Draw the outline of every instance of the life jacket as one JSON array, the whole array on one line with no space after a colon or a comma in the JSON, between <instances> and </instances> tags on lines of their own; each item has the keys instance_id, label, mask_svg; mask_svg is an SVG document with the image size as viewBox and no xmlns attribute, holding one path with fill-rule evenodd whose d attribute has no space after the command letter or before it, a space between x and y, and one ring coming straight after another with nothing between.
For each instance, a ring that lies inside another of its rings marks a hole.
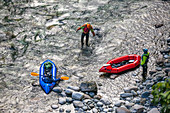
<instances>
[{"instance_id":1,"label":"life jacket","mask_svg":"<svg viewBox=\"0 0 170 113\"><path fill-rule=\"evenodd\" d=\"M142 55L142 62L143 60L144 55L146 58L147 56L147 58L145 62L146 64L149 60L149 53L145 54Z\"/></svg>"},{"instance_id":2,"label":"life jacket","mask_svg":"<svg viewBox=\"0 0 170 113\"><path fill-rule=\"evenodd\" d=\"M89 30L86 25L83 29L83 31L85 34L89 33Z\"/></svg>"}]
</instances>

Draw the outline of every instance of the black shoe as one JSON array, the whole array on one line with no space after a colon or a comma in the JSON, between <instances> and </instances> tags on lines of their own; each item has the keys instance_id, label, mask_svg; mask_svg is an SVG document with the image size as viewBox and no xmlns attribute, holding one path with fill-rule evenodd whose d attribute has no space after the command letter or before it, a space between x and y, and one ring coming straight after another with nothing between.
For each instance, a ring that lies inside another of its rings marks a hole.
<instances>
[{"instance_id":1,"label":"black shoe","mask_svg":"<svg viewBox=\"0 0 170 113\"><path fill-rule=\"evenodd\" d=\"M86 46L89 47L88 43Z\"/></svg>"}]
</instances>

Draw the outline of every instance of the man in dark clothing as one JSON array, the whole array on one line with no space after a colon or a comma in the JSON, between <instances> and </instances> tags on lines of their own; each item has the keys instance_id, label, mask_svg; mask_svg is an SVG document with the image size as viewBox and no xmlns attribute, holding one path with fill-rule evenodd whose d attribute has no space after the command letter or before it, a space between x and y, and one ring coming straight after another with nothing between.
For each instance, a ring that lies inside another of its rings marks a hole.
<instances>
[{"instance_id":1,"label":"man in dark clothing","mask_svg":"<svg viewBox=\"0 0 170 113\"><path fill-rule=\"evenodd\" d=\"M43 81L46 83L50 83L55 82L61 79L53 79L52 74L52 64L50 62L46 62L44 65L44 72Z\"/></svg>"},{"instance_id":2,"label":"man in dark clothing","mask_svg":"<svg viewBox=\"0 0 170 113\"><path fill-rule=\"evenodd\" d=\"M144 54L142 55L141 60L141 65L143 68L143 73L142 74L143 80L145 80L147 75L147 64L149 60L149 54L148 49L143 49Z\"/></svg>"},{"instance_id":3,"label":"man in dark clothing","mask_svg":"<svg viewBox=\"0 0 170 113\"><path fill-rule=\"evenodd\" d=\"M95 34L91 25L87 23L83 25L76 30L76 32L81 29L83 30L83 32L81 36L81 48L83 48L84 42L84 36L86 36L86 46L90 46L88 45L89 35L89 31L91 31L94 37L95 35Z\"/></svg>"}]
</instances>

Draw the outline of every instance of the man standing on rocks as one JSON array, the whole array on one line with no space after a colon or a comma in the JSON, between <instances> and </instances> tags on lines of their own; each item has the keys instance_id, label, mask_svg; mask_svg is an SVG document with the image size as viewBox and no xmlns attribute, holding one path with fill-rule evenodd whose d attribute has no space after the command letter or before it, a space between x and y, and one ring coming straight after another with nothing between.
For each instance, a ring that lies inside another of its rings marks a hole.
<instances>
[{"instance_id":1,"label":"man standing on rocks","mask_svg":"<svg viewBox=\"0 0 170 113\"><path fill-rule=\"evenodd\" d=\"M84 36L86 36L86 46L90 46L88 45L89 35L89 31L91 31L94 37L95 35L94 31L92 27L89 23L87 23L83 25L76 30L76 32L81 29L83 30L83 32L81 36L81 48L83 48L84 42Z\"/></svg>"},{"instance_id":2,"label":"man standing on rocks","mask_svg":"<svg viewBox=\"0 0 170 113\"><path fill-rule=\"evenodd\" d=\"M149 60L149 54L148 49L143 49L143 53L144 52L141 58L141 65L143 68L143 73L142 74L143 80L145 80L147 75L147 64Z\"/></svg>"}]
</instances>

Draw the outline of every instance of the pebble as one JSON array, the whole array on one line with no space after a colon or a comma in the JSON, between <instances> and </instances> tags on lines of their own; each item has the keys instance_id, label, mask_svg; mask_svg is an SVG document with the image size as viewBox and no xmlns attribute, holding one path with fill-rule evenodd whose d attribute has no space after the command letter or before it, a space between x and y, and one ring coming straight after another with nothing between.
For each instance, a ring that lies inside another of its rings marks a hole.
<instances>
[{"instance_id":1,"label":"pebble","mask_svg":"<svg viewBox=\"0 0 170 113\"><path fill-rule=\"evenodd\" d=\"M160 113L157 108L153 108L147 113Z\"/></svg>"},{"instance_id":2,"label":"pebble","mask_svg":"<svg viewBox=\"0 0 170 113\"><path fill-rule=\"evenodd\" d=\"M101 102L97 102L97 106L100 107L104 106L103 105L103 103Z\"/></svg>"},{"instance_id":3,"label":"pebble","mask_svg":"<svg viewBox=\"0 0 170 113\"><path fill-rule=\"evenodd\" d=\"M59 98L59 104L63 105L64 104L66 103L66 98Z\"/></svg>"},{"instance_id":4,"label":"pebble","mask_svg":"<svg viewBox=\"0 0 170 113\"><path fill-rule=\"evenodd\" d=\"M63 92L62 91L62 88L58 87L53 88L53 91L59 93Z\"/></svg>"},{"instance_id":5,"label":"pebble","mask_svg":"<svg viewBox=\"0 0 170 113\"><path fill-rule=\"evenodd\" d=\"M64 112L64 110L65 109L61 108L60 107L59 112Z\"/></svg>"},{"instance_id":6,"label":"pebble","mask_svg":"<svg viewBox=\"0 0 170 113\"><path fill-rule=\"evenodd\" d=\"M65 94L70 95L73 93L73 90L69 89L66 89L65 92Z\"/></svg>"},{"instance_id":7,"label":"pebble","mask_svg":"<svg viewBox=\"0 0 170 113\"><path fill-rule=\"evenodd\" d=\"M65 113L70 113L72 111L69 109L65 111L67 112Z\"/></svg>"},{"instance_id":8,"label":"pebble","mask_svg":"<svg viewBox=\"0 0 170 113\"><path fill-rule=\"evenodd\" d=\"M66 98L66 102L70 103L74 100L72 98L68 97Z\"/></svg>"},{"instance_id":9,"label":"pebble","mask_svg":"<svg viewBox=\"0 0 170 113\"><path fill-rule=\"evenodd\" d=\"M150 92L148 91L144 92L143 92L141 96L141 98L148 98L150 94Z\"/></svg>"},{"instance_id":10,"label":"pebble","mask_svg":"<svg viewBox=\"0 0 170 113\"><path fill-rule=\"evenodd\" d=\"M54 109L58 109L60 107L57 105L51 105L51 108Z\"/></svg>"},{"instance_id":11,"label":"pebble","mask_svg":"<svg viewBox=\"0 0 170 113\"><path fill-rule=\"evenodd\" d=\"M134 95L131 93L124 93L119 95L124 98L128 97L132 97Z\"/></svg>"}]
</instances>

